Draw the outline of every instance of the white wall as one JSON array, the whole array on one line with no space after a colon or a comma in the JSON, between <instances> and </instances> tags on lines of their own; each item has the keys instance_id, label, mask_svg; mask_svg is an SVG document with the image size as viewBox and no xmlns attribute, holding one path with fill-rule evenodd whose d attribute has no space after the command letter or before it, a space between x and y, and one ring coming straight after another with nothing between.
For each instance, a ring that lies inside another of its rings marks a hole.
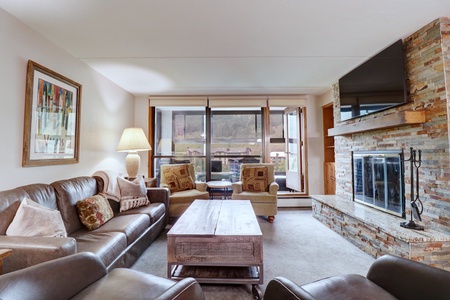
<instances>
[{"instance_id":1,"label":"white wall","mask_svg":"<svg viewBox=\"0 0 450 300\"><path fill-rule=\"evenodd\" d=\"M85 175L90 175L98 169L111 169L121 172L125 172L124 161L126 154L115 151L123 129L134 125L134 97L58 47L50 42L0 8L0 43L1 47L0 58L0 125L0 190L36 182L49 183L56 180ZM79 164L22 168L22 153L26 73L27 63L30 59L83 85L82 86L81 121L80 138L80 160Z\"/></svg>"},{"instance_id":2,"label":"white wall","mask_svg":"<svg viewBox=\"0 0 450 300\"><path fill-rule=\"evenodd\" d=\"M149 121L148 117L149 109L149 100L147 96L139 96L135 98L135 125L133 126L139 127L143 129L148 139L149 136L149 130L148 125ZM150 154L151 154L153 150L150 152L138 152L139 156L140 154L141 161L139 174L145 175L147 177L149 173L148 170L148 158Z\"/></svg>"}]
</instances>

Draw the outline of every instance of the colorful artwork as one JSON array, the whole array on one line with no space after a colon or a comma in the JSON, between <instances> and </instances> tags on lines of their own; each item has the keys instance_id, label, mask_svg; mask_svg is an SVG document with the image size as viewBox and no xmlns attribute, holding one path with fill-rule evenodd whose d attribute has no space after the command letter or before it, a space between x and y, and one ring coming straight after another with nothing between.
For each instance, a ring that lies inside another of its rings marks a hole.
<instances>
[{"instance_id":1,"label":"colorful artwork","mask_svg":"<svg viewBox=\"0 0 450 300\"><path fill-rule=\"evenodd\" d=\"M80 112L81 86L67 78L41 66L30 60L28 64L27 81L27 89L25 111L25 121L23 159L22 166L35 166L59 164L78 163L79 136L79 126Z\"/></svg>"},{"instance_id":2,"label":"colorful artwork","mask_svg":"<svg viewBox=\"0 0 450 300\"><path fill-rule=\"evenodd\" d=\"M73 98L73 92L67 90L61 87L39 78L38 83L38 104L36 108L37 118L37 122L35 138L36 141L34 151L36 153L61 153L73 154L75 143L75 125L74 121L75 113Z\"/></svg>"}]
</instances>

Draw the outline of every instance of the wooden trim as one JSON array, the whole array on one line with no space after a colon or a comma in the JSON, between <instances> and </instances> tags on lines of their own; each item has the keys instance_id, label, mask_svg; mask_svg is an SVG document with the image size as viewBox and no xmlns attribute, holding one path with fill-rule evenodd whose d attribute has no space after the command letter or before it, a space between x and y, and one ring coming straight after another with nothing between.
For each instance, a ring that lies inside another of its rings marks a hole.
<instances>
[{"instance_id":1,"label":"wooden trim","mask_svg":"<svg viewBox=\"0 0 450 300\"><path fill-rule=\"evenodd\" d=\"M154 108L149 105L148 108L148 138L150 145L152 149L151 151L148 151L148 162L147 160L148 168L148 172L147 177L151 178L154 177L153 162L155 148L154 141Z\"/></svg>"},{"instance_id":2,"label":"wooden trim","mask_svg":"<svg viewBox=\"0 0 450 300\"><path fill-rule=\"evenodd\" d=\"M364 132L374 130L390 128L394 127L410 125L419 124L425 123L425 111L401 111L397 113L379 117L377 118L343 125L328 129L328 135L331 136L350 135L356 133Z\"/></svg>"}]
</instances>

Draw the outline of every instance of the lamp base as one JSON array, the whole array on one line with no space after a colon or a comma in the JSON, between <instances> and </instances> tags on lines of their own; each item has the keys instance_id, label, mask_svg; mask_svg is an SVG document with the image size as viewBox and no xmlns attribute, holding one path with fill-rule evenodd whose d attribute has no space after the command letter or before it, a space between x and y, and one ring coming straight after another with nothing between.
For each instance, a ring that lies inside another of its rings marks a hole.
<instances>
[{"instance_id":1,"label":"lamp base","mask_svg":"<svg viewBox=\"0 0 450 300\"><path fill-rule=\"evenodd\" d=\"M125 159L127 173L129 178L132 179L136 178L139 172L140 162L140 158L139 154L135 151L131 151L127 153L126 160Z\"/></svg>"},{"instance_id":2,"label":"lamp base","mask_svg":"<svg viewBox=\"0 0 450 300\"><path fill-rule=\"evenodd\" d=\"M408 221L410 222L402 222L401 221L400 226L408 229L419 230L423 231L424 229L424 227L420 225L418 225L412 220Z\"/></svg>"}]
</instances>

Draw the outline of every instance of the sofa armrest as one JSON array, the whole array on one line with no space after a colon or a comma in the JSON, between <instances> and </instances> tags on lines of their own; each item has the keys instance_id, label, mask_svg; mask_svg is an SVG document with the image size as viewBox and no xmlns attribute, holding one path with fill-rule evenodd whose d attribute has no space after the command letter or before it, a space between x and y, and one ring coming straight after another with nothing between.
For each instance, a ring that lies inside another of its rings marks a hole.
<instances>
[{"instance_id":1,"label":"sofa armrest","mask_svg":"<svg viewBox=\"0 0 450 300\"><path fill-rule=\"evenodd\" d=\"M162 203L167 207L169 203L169 198L170 192L168 188L154 187L150 188L147 188L147 196L151 203Z\"/></svg>"},{"instance_id":2,"label":"sofa armrest","mask_svg":"<svg viewBox=\"0 0 450 300\"><path fill-rule=\"evenodd\" d=\"M402 299L448 299L450 292L450 272L408 259L390 255L384 255L376 260L371 266L367 274L367 278L397 298Z\"/></svg>"},{"instance_id":3,"label":"sofa armrest","mask_svg":"<svg viewBox=\"0 0 450 300\"><path fill-rule=\"evenodd\" d=\"M65 238L55 237L31 237L9 236L0 236L0 248L12 249L12 253L3 263L3 269L4 273L8 273L17 270L25 268L43 262L70 255L77 252L76 241L74 238L69 237Z\"/></svg>"},{"instance_id":4,"label":"sofa armrest","mask_svg":"<svg viewBox=\"0 0 450 300\"><path fill-rule=\"evenodd\" d=\"M196 181L195 184L195 189L201 192L206 192L207 190L207 186L206 182L202 182Z\"/></svg>"},{"instance_id":5,"label":"sofa armrest","mask_svg":"<svg viewBox=\"0 0 450 300\"><path fill-rule=\"evenodd\" d=\"M163 203L165 207L165 211L166 225L169 221L169 200L170 190L167 188L158 187L160 188L147 188L147 196L151 203Z\"/></svg>"},{"instance_id":6,"label":"sofa armrest","mask_svg":"<svg viewBox=\"0 0 450 300\"><path fill-rule=\"evenodd\" d=\"M204 300L205 298L204 294L200 285L194 278L184 278L171 287L158 297L154 300L170 300L174 299L181 300Z\"/></svg>"},{"instance_id":7,"label":"sofa armrest","mask_svg":"<svg viewBox=\"0 0 450 300\"><path fill-rule=\"evenodd\" d=\"M271 184L270 182L269 189L269 194L274 195L276 195L279 188L279 187L278 183L274 182L272 182Z\"/></svg>"},{"instance_id":8,"label":"sofa armrest","mask_svg":"<svg viewBox=\"0 0 450 300\"><path fill-rule=\"evenodd\" d=\"M288 279L283 277L276 277L269 282L265 291L263 299L266 300L276 300L280 299L287 300L317 300L313 296L303 289L300 286Z\"/></svg>"},{"instance_id":9,"label":"sofa armrest","mask_svg":"<svg viewBox=\"0 0 450 300\"><path fill-rule=\"evenodd\" d=\"M0 276L0 299L69 299L106 274L106 269L100 259L92 253L85 252L45 262L37 265Z\"/></svg>"},{"instance_id":10,"label":"sofa armrest","mask_svg":"<svg viewBox=\"0 0 450 300\"><path fill-rule=\"evenodd\" d=\"M238 181L240 182L233 182L232 185L233 194L238 194L242 193L243 189L243 187L242 182Z\"/></svg>"}]
</instances>

